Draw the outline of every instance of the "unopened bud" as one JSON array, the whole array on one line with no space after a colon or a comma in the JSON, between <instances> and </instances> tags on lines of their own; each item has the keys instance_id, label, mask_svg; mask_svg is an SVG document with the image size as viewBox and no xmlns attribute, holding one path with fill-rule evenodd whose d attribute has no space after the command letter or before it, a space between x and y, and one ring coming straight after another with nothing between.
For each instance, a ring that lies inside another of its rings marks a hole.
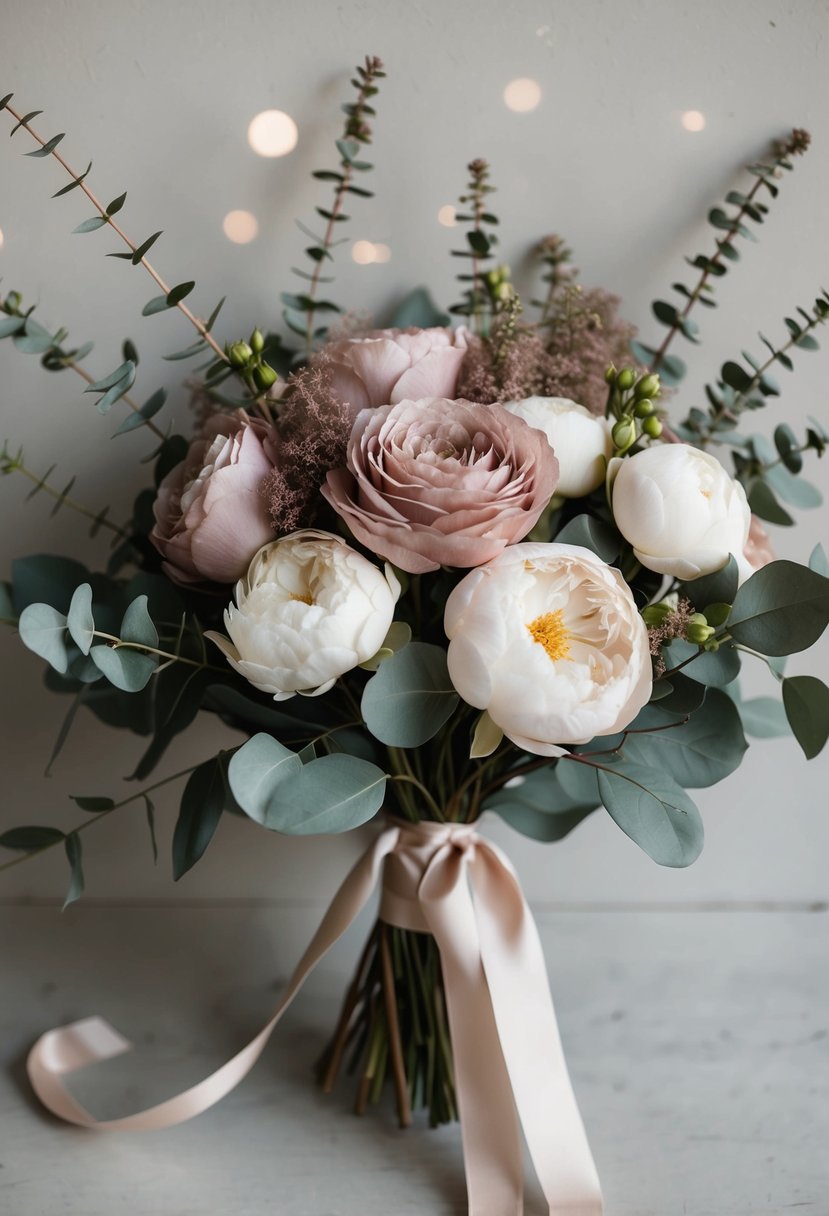
<instances>
[{"instance_id":1,"label":"unopened bud","mask_svg":"<svg viewBox=\"0 0 829 1216\"><path fill-rule=\"evenodd\" d=\"M5 305L6 310L12 313L16 313L19 309L22 302L22 297L20 293L16 291L12 291L6 296Z\"/></svg>"},{"instance_id":2,"label":"unopened bud","mask_svg":"<svg viewBox=\"0 0 829 1216\"><path fill-rule=\"evenodd\" d=\"M631 418L625 416L616 422L612 429L612 437L615 447L620 451L625 451L633 445L637 437L636 426Z\"/></svg>"},{"instance_id":3,"label":"unopened bud","mask_svg":"<svg viewBox=\"0 0 829 1216\"><path fill-rule=\"evenodd\" d=\"M256 386L260 391L265 391L273 385L278 378L277 372L266 363L253 367L252 373L253 379Z\"/></svg>"},{"instance_id":4,"label":"unopened bud","mask_svg":"<svg viewBox=\"0 0 829 1216\"><path fill-rule=\"evenodd\" d=\"M628 390L633 387L636 379L635 373L632 368L626 367L618 374L617 381L618 387L624 391Z\"/></svg>"},{"instance_id":5,"label":"unopened bud","mask_svg":"<svg viewBox=\"0 0 829 1216\"><path fill-rule=\"evenodd\" d=\"M635 417L642 419L652 415L655 407L653 401L647 398L645 398L636 402L634 409Z\"/></svg>"},{"instance_id":6,"label":"unopened bud","mask_svg":"<svg viewBox=\"0 0 829 1216\"><path fill-rule=\"evenodd\" d=\"M720 644L719 640L713 638L703 644L703 650L707 653L715 653L720 648Z\"/></svg>"},{"instance_id":7,"label":"unopened bud","mask_svg":"<svg viewBox=\"0 0 829 1216\"><path fill-rule=\"evenodd\" d=\"M615 366L611 363L606 369L604 376L607 383L611 384L615 381L617 373Z\"/></svg>"},{"instance_id":8,"label":"unopened bud","mask_svg":"<svg viewBox=\"0 0 829 1216\"><path fill-rule=\"evenodd\" d=\"M238 368L245 367L253 356L253 352L249 344L243 341L239 341L231 345L228 355L231 365Z\"/></svg>"},{"instance_id":9,"label":"unopened bud","mask_svg":"<svg viewBox=\"0 0 829 1216\"><path fill-rule=\"evenodd\" d=\"M265 342L264 336L258 328L252 332L249 342L250 346L254 354L260 354L264 348Z\"/></svg>"},{"instance_id":10,"label":"unopened bud","mask_svg":"<svg viewBox=\"0 0 829 1216\"><path fill-rule=\"evenodd\" d=\"M657 374L652 373L645 376L639 380L635 387L635 394L638 399L648 398L658 396L660 392L660 379Z\"/></svg>"},{"instance_id":11,"label":"unopened bud","mask_svg":"<svg viewBox=\"0 0 829 1216\"><path fill-rule=\"evenodd\" d=\"M658 627L662 625L672 609L670 605L664 602L647 605L642 611L641 614L645 624L649 627Z\"/></svg>"},{"instance_id":12,"label":"unopened bud","mask_svg":"<svg viewBox=\"0 0 829 1216\"><path fill-rule=\"evenodd\" d=\"M660 420L655 415L650 415L643 420L642 427L644 432L651 438L657 438L662 434L663 426Z\"/></svg>"},{"instance_id":13,"label":"unopened bud","mask_svg":"<svg viewBox=\"0 0 829 1216\"><path fill-rule=\"evenodd\" d=\"M715 632L714 627L709 624L705 616L700 613L695 613L690 616L685 632L685 636L688 641L697 645L702 645L709 641L713 636Z\"/></svg>"}]
</instances>

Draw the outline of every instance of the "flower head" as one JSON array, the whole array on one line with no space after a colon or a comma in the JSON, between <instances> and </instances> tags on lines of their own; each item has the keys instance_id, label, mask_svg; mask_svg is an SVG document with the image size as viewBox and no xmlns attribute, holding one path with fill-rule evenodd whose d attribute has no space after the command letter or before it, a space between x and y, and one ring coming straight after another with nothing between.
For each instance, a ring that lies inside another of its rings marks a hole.
<instances>
[{"instance_id":1,"label":"flower head","mask_svg":"<svg viewBox=\"0 0 829 1216\"><path fill-rule=\"evenodd\" d=\"M341 675L378 653L391 623L401 587L388 565L384 572L337 537L324 532L308 530L268 543L254 556L246 576L236 585L236 603L228 606L223 617L230 639L213 632L207 634L222 650L232 667L258 688L273 695L278 702L299 692L315 696L328 690Z\"/></svg>"},{"instance_id":2,"label":"flower head","mask_svg":"<svg viewBox=\"0 0 829 1216\"><path fill-rule=\"evenodd\" d=\"M253 555L273 534L266 503L262 493L263 484L273 467L270 427L262 421L251 419L240 411L237 415L217 414L207 420L200 435L192 441L186 456L161 482L153 508L155 523L149 538L164 558L163 569L172 580L182 585L204 581L230 584L244 572Z\"/></svg>"},{"instance_id":3,"label":"flower head","mask_svg":"<svg viewBox=\"0 0 829 1216\"><path fill-rule=\"evenodd\" d=\"M453 397L459 372L467 347L465 331L435 327L424 329L418 328L379 330L362 337L347 338L328 343L320 353L320 359L329 374L332 392L338 400L348 403L354 419L361 409L394 404L403 400L433 397Z\"/></svg>"},{"instance_id":4,"label":"flower head","mask_svg":"<svg viewBox=\"0 0 829 1216\"><path fill-rule=\"evenodd\" d=\"M470 567L484 563L530 532L556 488L559 465L544 435L498 405L487 406L432 397L360 412L349 442L347 468L330 472L322 493L362 544L410 573L421 573L445 566Z\"/></svg>"},{"instance_id":5,"label":"flower head","mask_svg":"<svg viewBox=\"0 0 829 1216\"><path fill-rule=\"evenodd\" d=\"M613 449L610 427L606 419L595 416L583 406L566 398L533 396L522 400L505 402L504 407L545 434L559 462L560 475L555 494L564 498L575 498L585 496L602 484Z\"/></svg>"},{"instance_id":6,"label":"flower head","mask_svg":"<svg viewBox=\"0 0 829 1216\"><path fill-rule=\"evenodd\" d=\"M709 454L685 443L657 444L633 455L611 462L610 476L613 514L618 530L632 544L636 558L648 569L687 580L719 570L733 553L744 575L750 572L743 554L749 534L750 512L743 487Z\"/></svg>"},{"instance_id":7,"label":"flower head","mask_svg":"<svg viewBox=\"0 0 829 1216\"><path fill-rule=\"evenodd\" d=\"M560 745L581 743L622 730L648 701L653 686L647 631L629 588L619 573L587 549L563 544L528 543L512 546L491 562L465 576L447 600L444 625L449 640L448 663L452 683L466 702L489 713L490 718L512 741L529 752L542 755L556 755Z\"/></svg>"}]
</instances>

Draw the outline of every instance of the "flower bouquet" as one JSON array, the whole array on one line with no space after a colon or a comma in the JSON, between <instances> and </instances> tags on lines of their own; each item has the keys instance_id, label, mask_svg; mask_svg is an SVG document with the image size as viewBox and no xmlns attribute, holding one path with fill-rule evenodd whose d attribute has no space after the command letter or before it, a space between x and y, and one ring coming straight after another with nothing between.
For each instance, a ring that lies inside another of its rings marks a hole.
<instances>
[{"instance_id":1,"label":"flower bouquet","mask_svg":"<svg viewBox=\"0 0 829 1216\"><path fill-rule=\"evenodd\" d=\"M124 525L29 468L21 451L4 447L1 471L26 478L113 541L96 572L60 555L19 559L4 590L3 617L48 665L46 684L70 703L56 756L79 708L148 740L133 777L141 787L119 802L96 792L73 798L84 819L69 828L26 823L0 835L9 867L61 846L71 867L67 903L83 893L82 831L128 804L144 802L152 833L151 772L199 712L213 713L249 738L166 781L184 779L171 863L177 880L203 856L223 813L245 816L261 829L290 834L343 833L378 817L383 830L343 884L268 1027L212 1077L159 1107L101 1125L72 1099L62 1074L124 1048L120 1035L96 1018L48 1033L33 1047L28 1070L39 1096L57 1114L83 1126L159 1127L199 1113L247 1072L303 978L380 883L380 911L318 1070L327 1090L344 1067L357 1075L358 1112L392 1083L401 1125L424 1106L433 1125L461 1117L472 1212L509 1212L521 1206L519 1117L551 1209L601 1211L600 1191L561 1053L537 935L512 868L475 827L486 811L540 842L558 841L599 808L660 865L688 866L702 850L703 823L691 793L724 779L742 762L747 735L792 732L808 759L820 752L829 732L829 689L813 676L786 676L785 656L811 647L829 622L829 565L819 544L807 564L774 560L762 520L791 525L785 505L813 505L820 496L800 475L807 455L823 456L829 437L818 421L801 438L782 422L769 439L743 427L779 390L771 372L818 345L815 332L829 316L829 294L786 319L783 340L761 339L767 354L726 361L700 406L669 422L667 409L685 372L673 344L697 339L696 306L715 306L714 287L740 257L740 240L765 220L783 177L810 143L798 129L749 170L750 184L710 212L712 247L689 260L693 275L652 308L665 333L654 346L639 342L609 293L582 287L564 241L550 236L536 246L539 282L524 306L506 265L499 264L489 165L473 160L457 214L460 299L444 312L418 287L380 329L328 298L347 204L369 194L363 184L383 64L371 58L357 68L335 165L314 174L333 197L318 209L299 290L283 293L283 325L216 340L220 303L206 320L190 307L196 283L167 284L148 259L160 232L136 241L121 226L126 193L104 205L60 153L61 134L44 139L7 96L0 103L32 156L54 161L93 211L74 231L106 230L121 243L109 254L147 272L159 288L143 315L180 312L197 332L195 342L167 358L198 363L187 385L193 415L183 434L165 419L166 389L135 397L137 350L126 341L121 363L105 376L88 370L91 349L42 324L15 290L0 298L0 337L50 370L82 376L102 415L127 407L116 433L150 450L154 476ZM743 661L764 664L782 695L743 701L738 684Z\"/></svg>"}]
</instances>

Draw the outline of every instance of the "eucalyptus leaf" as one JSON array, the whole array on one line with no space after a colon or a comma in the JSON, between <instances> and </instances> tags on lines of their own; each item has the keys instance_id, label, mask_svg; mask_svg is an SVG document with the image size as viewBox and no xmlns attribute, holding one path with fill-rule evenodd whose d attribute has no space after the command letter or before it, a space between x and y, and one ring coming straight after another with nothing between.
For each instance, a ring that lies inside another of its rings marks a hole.
<instances>
[{"instance_id":1,"label":"eucalyptus leaf","mask_svg":"<svg viewBox=\"0 0 829 1216\"><path fill-rule=\"evenodd\" d=\"M632 762L654 768L666 773L685 788L707 787L716 784L739 766L747 746L739 713L732 699L720 689L709 688L703 703L685 723L661 710L659 703L645 708L653 725L662 725L667 728L629 736L624 746L624 757Z\"/></svg>"},{"instance_id":2,"label":"eucalyptus leaf","mask_svg":"<svg viewBox=\"0 0 829 1216\"><path fill-rule=\"evenodd\" d=\"M799 564L786 560L777 560L757 571L738 589L727 624L728 631L737 642L765 655L778 656L791 654L807 649L820 637L829 622L829 578Z\"/></svg>"},{"instance_id":3,"label":"eucalyptus leaf","mask_svg":"<svg viewBox=\"0 0 829 1216\"><path fill-rule=\"evenodd\" d=\"M145 593L136 597L128 607L122 619L120 630L120 636L122 640L142 645L151 648L157 648L159 640L157 631L148 611L148 597Z\"/></svg>"},{"instance_id":4,"label":"eucalyptus leaf","mask_svg":"<svg viewBox=\"0 0 829 1216\"><path fill-rule=\"evenodd\" d=\"M48 604L38 603L28 605L19 616L18 631L24 645L45 660L58 672L64 673L68 670L69 659L66 641L67 618Z\"/></svg>"},{"instance_id":5,"label":"eucalyptus leaf","mask_svg":"<svg viewBox=\"0 0 829 1216\"><path fill-rule=\"evenodd\" d=\"M82 864L82 845L81 840L77 832L72 832L65 837L64 845L67 858L70 868L70 881L63 907L64 910L69 905L77 900L82 894L85 886Z\"/></svg>"},{"instance_id":6,"label":"eucalyptus leaf","mask_svg":"<svg viewBox=\"0 0 829 1216\"><path fill-rule=\"evenodd\" d=\"M699 811L684 789L666 773L646 766L626 763L597 771L598 789L602 802L617 825L657 863L671 867L686 867L698 857L703 845L704 831Z\"/></svg>"},{"instance_id":7,"label":"eucalyptus leaf","mask_svg":"<svg viewBox=\"0 0 829 1216\"><path fill-rule=\"evenodd\" d=\"M109 219L101 216L94 216L84 221L72 230L73 234L82 234L94 231L107 224Z\"/></svg>"},{"instance_id":8,"label":"eucalyptus leaf","mask_svg":"<svg viewBox=\"0 0 829 1216\"><path fill-rule=\"evenodd\" d=\"M757 697L741 703L739 709L745 732L756 738L768 738L779 737L791 733L783 704L774 697Z\"/></svg>"},{"instance_id":9,"label":"eucalyptus leaf","mask_svg":"<svg viewBox=\"0 0 829 1216\"><path fill-rule=\"evenodd\" d=\"M682 594L690 599L696 610L701 611L710 604L717 603L732 604L737 591L739 579L739 571L734 555L729 555L728 562L719 570L682 584Z\"/></svg>"},{"instance_id":10,"label":"eucalyptus leaf","mask_svg":"<svg viewBox=\"0 0 829 1216\"><path fill-rule=\"evenodd\" d=\"M555 542L585 547L595 553L604 561L609 563L614 561L620 553L622 540L618 532L605 522L586 514L581 514L570 520L556 535Z\"/></svg>"},{"instance_id":11,"label":"eucalyptus leaf","mask_svg":"<svg viewBox=\"0 0 829 1216\"><path fill-rule=\"evenodd\" d=\"M594 772L592 775L592 798L584 805L567 793L558 778L559 766L551 762L551 766L516 779L514 783L498 791L486 800L482 810L494 811L515 830L533 839L550 842L562 839L599 805L599 801Z\"/></svg>"},{"instance_id":12,"label":"eucalyptus leaf","mask_svg":"<svg viewBox=\"0 0 829 1216\"><path fill-rule=\"evenodd\" d=\"M48 847L57 843L65 838L65 833L55 828L32 825L9 829L0 835L0 847L12 850L26 852L34 852Z\"/></svg>"},{"instance_id":13,"label":"eucalyptus leaf","mask_svg":"<svg viewBox=\"0 0 829 1216\"><path fill-rule=\"evenodd\" d=\"M88 655L94 639L95 624L92 612L92 589L89 583L84 583L75 589L70 605L67 617L67 627L70 635L84 656Z\"/></svg>"},{"instance_id":14,"label":"eucalyptus leaf","mask_svg":"<svg viewBox=\"0 0 829 1216\"><path fill-rule=\"evenodd\" d=\"M214 835L227 801L227 791L222 766L224 757L222 753L192 771L183 791L179 814L174 832L172 849L173 877L176 882L200 859Z\"/></svg>"},{"instance_id":15,"label":"eucalyptus leaf","mask_svg":"<svg viewBox=\"0 0 829 1216\"><path fill-rule=\"evenodd\" d=\"M111 647L107 645L94 645L89 653L99 670L116 688L126 692L137 692L144 688L153 674L157 665L157 660L153 657L126 647Z\"/></svg>"},{"instance_id":16,"label":"eucalyptus leaf","mask_svg":"<svg viewBox=\"0 0 829 1216\"><path fill-rule=\"evenodd\" d=\"M258 733L246 742L231 758L228 768L228 781L235 800L249 817L261 824L266 824L268 809L280 783L297 774L302 768L302 759L267 733Z\"/></svg>"},{"instance_id":17,"label":"eucalyptus leaf","mask_svg":"<svg viewBox=\"0 0 829 1216\"><path fill-rule=\"evenodd\" d=\"M387 775L375 765L351 755L340 754L322 757L302 766L297 774L280 783L268 808L266 826L283 833L298 835L339 833L357 827L372 818L383 804Z\"/></svg>"},{"instance_id":18,"label":"eucalyptus leaf","mask_svg":"<svg viewBox=\"0 0 829 1216\"><path fill-rule=\"evenodd\" d=\"M411 291L396 308L388 324L390 328L405 329L411 327L422 328L443 327L449 324L450 316L435 305L427 288L419 287Z\"/></svg>"},{"instance_id":19,"label":"eucalyptus leaf","mask_svg":"<svg viewBox=\"0 0 829 1216\"><path fill-rule=\"evenodd\" d=\"M806 675L783 678L782 684L783 704L790 726L807 759L812 759L821 752L829 737L829 688L818 678Z\"/></svg>"},{"instance_id":20,"label":"eucalyptus leaf","mask_svg":"<svg viewBox=\"0 0 829 1216\"><path fill-rule=\"evenodd\" d=\"M829 560L821 544L819 542L811 552L808 563L810 569L823 576L829 578Z\"/></svg>"},{"instance_id":21,"label":"eucalyptus leaf","mask_svg":"<svg viewBox=\"0 0 829 1216\"><path fill-rule=\"evenodd\" d=\"M683 662L687 662L681 673L690 679L707 686L723 687L736 678L740 671L741 665L741 654L734 646L727 642L722 643L718 650L706 652L695 645L680 639L671 641L668 649L669 667L673 667Z\"/></svg>"},{"instance_id":22,"label":"eucalyptus leaf","mask_svg":"<svg viewBox=\"0 0 829 1216\"><path fill-rule=\"evenodd\" d=\"M365 687L361 705L362 714L368 728L376 738L387 745L406 748L419 746L435 736L460 702L449 677L445 651L440 647L420 642L411 642L396 654L384 661Z\"/></svg>"},{"instance_id":23,"label":"eucalyptus leaf","mask_svg":"<svg viewBox=\"0 0 829 1216\"><path fill-rule=\"evenodd\" d=\"M96 796L78 796L70 795L71 800L82 810L92 813L98 813L111 810L115 807L115 803L111 798Z\"/></svg>"}]
</instances>

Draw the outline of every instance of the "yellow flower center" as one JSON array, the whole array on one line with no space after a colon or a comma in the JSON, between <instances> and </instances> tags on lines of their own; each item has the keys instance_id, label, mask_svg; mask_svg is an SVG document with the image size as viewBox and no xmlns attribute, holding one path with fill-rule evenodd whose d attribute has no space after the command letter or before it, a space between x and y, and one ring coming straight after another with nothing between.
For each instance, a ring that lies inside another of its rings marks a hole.
<instances>
[{"instance_id":1,"label":"yellow flower center","mask_svg":"<svg viewBox=\"0 0 829 1216\"><path fill-rule=\"evenodd\" d=\"M542 645L551 661L556 661L569 658L570 650L570 635L564 623L564 611L560 609L540 616L526 626L535 643Z\"/></svg>"},{"instance_id":2,"label":"yellow flower center","mask_svg":"<svg viewBox=\"0 0 829 1216\"><path fill-rule=\"evenodd\" d=\"M314 600L310 593L298 594L293 593L290 597L292 601L302 602L310 606L314 604Z\"/></svg>"}]
</instances>

